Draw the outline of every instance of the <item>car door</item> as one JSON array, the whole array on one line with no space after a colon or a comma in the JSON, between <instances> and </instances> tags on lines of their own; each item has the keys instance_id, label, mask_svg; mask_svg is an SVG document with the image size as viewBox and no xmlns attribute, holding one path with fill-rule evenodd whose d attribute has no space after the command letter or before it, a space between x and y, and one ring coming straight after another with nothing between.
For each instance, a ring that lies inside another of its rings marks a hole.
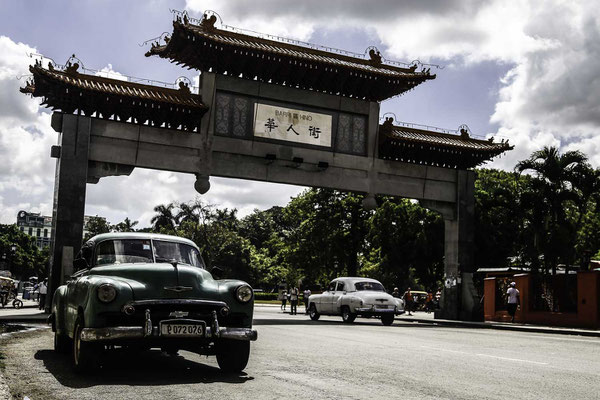
<instances>
[{"instance_id":1,"label":"car door","mask_svg":"<svg viewBox=\"0 0 600 400\"><path fill-rule=\"evenodd\" d=\"M332 314L332 301L335 291L337 281L332 281L329 285L327 291L321 295L321 302L320 309L318 309L321 314Z\"/></svg>"},{"instance_id":2,"label":"car door","mask_svg":"<svg viewBox=\"0 0 600 400\"><path fill-rule=\"evenodd\" d=\"M341 297L345 294L346 289L346 283L342 281L338 281L337 286L331 297L331 313L334 314L340 314L341 312L339 305L339 301Z\"/></svg>"}]
</instances>

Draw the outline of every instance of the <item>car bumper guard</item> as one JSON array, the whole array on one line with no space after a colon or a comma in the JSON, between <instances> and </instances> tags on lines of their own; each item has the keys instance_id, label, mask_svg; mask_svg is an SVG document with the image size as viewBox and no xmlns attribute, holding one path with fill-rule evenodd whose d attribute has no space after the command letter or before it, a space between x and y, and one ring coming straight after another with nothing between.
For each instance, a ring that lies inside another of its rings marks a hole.
<instances>
[{"instance_id":1,"label":"car bumper guard","mask_svg":"<svg viewBox=\"0 0 600 400\"><path fill-rule=\"evenodd\" d=\"M154 326L151 319L150 310L145 310L145 323L143 327L117 327L95 328L84 328L81 333L81 340L85 342L104 341L127 339L161 338L160 327ZM245 341L257 341L257 331L249 328L220 327L218 321L217 316L215 311L213 311L213 320L210 326L206 326L205 333L202 338L227 339ZM176 320L171 320L171 322L199 322L192 320L185 320L180 319Z\"/></svg>"}]
</instances>

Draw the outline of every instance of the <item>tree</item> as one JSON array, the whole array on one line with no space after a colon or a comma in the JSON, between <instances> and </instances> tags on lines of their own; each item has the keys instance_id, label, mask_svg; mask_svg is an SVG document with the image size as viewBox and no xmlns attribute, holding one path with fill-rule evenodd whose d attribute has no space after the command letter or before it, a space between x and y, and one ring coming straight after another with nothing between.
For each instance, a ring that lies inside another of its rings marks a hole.
<instances>
[{"instance_id":1,"label":"tree","mask_svg":"<svg viewBox=\"0 0 600 400\"><path fill-rule=\"evenodd\" d=\"M6 265L17 279L26 279L32 276L45 277L47 273L47 269L49 253L49 249L39 250L35 244L35 239L20 231L15 224L9 225L4 225L0 224L0 262Z\"/></svg>"},{"instance_id":2,"label":"tree","mask_svg":"<svg viewBox=\"0 0 600 400\"><path fill-rule=\"evenodd\" d=\"M581 172L585 167L587 160L586 156L578 151L569 151L561 155L556 147L544 147L543 149L535 152L527 159L518 163L514 170L520 173L529 170L533 172L532 191L528 194L529 198L528 205L533 217L531 222L536 226L535 234L538 244L544 255L544 262L546 270L551 269L554 276L559 258L569 259L569 251L573 249L576 236L575 228L567 218L569 203L576 205L580 197L577 186L581 181ZM543 217L540 212L544 213Z\"/></svg>"},{"instance_id":3,"label":"tree","mask_svg":"<svg viewBox=\"0 0 600 400\"><path fill-rule=\"evenodd\" d=\"M178 225L178 219L173 215L173 211L175 207L173 203L170 203L166 205L158 205L153 209L157 214L153 216L150 222L153 224L155 231L159 232L163 230L170 231L174 231L176 226Z\"/></svg>"},{"instance_id":4,"label":"tree","mask_svg":"<svg viewBox=\"0 0 600 400\"><path fill-rule=\"evenodd\" d=\"M95 236L99 234L111 232L111 226L105 218L97 216L91 216L87 221L83 230L87 231L84 236L84 242Z\"/></svg>"},{"instance_id":5,"label":"tree","mask_svg":"<svg viewBox=\"0 0 600 400\"><path fill-rule=\"evenodd\" d=\"M134 226L138 225L138 221L133 221L133 222L127 217L126 216L125 220L115 225L114 228L117 232L133 232L135 231Z\"/></svg>"}]
</instances>

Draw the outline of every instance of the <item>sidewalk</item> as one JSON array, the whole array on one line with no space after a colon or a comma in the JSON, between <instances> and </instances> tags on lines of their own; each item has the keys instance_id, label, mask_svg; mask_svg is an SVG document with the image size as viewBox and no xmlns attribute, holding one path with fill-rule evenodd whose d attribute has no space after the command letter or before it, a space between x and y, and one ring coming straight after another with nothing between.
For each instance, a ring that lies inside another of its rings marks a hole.
<instances>
[{"instance_id":1,"label":"sidewalk","mask_svg":"<svg viewBox=\"0 0 600 400\"><path fill-rule=\"evenodd\" d=\"M27 300L23 300L23 307L20 309L15 309L10 302L3 308L0 308L0 324L3 323L30 322L45 323L49 314L45 314L43 310L39 310L37 301Z\"/></svg>"},{"instance_id":2,"label":"sidewalk","mask_svg":"<svg viewBox=\"0 0 600 400\"><path fill-rule=\"evenodd\" d=\"M428 314L424 312L414 312L411 317L405 314L396 317L396 321L422 323L444 326L450 326L463 328L484 329L506 330L539 333L555 334L574 335L593 337L600 337L600 330L570 328L562 327L555 327L503 322L477 322L435 319L432 313ZM257 303L254 307L281 307L276 304L263 304ZM300 312L304 310L304 307L298 307Z\"/></svg>"}]
</instances>

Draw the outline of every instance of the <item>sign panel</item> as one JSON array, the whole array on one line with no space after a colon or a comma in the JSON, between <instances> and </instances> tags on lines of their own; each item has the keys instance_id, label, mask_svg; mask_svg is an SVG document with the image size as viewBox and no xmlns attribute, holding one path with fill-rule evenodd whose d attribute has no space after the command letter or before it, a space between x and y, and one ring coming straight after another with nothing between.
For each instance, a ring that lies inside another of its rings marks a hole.
<instances>
[{"instance_id":1,"label":"sign panel","mask_svg":"<svg viewBox=\"0 0 600 400\"><path fill-rule=\"evenodd\" d=\"M330 115L263 104L255 103L254 137L259 137L293 142L327 147L331 147L332 127L332 116Z\"/></svg>"}]
</instances>

